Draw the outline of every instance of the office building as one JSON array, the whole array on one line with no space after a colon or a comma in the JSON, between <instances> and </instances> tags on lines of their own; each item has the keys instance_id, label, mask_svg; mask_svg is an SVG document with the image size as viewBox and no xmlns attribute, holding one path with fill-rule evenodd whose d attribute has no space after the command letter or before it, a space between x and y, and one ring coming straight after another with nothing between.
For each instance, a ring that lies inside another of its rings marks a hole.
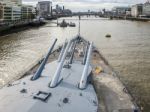
<instances>
[{"instance_id":1,"label":"office building","mask_svg":"<svg viewBox=\"0 0 150 112\"><path fill-rule=\"evenodd\" d=\"M129 7L114 7L112 10L113 14L116 16L125 16L128 11L131 11L131 8Z\"/></svg>"},{"instance_id":2,"label":"office building","mask_svg":"<svg viewBox=\"0 0 150 112\"><path fill-rule=\"evenodd\" d=\"M146 17L150 17L150 2L145 2L147 3L143 4L143 15L148 16Z\"/></svg>"},{"instance_id":3,"label":"office building","mask_svg":"<svg viewBox=\"0 0 150 112\"><path fill-rule=\"evenodd\" d=\"M4 4L0 4L0 21L11 21L20 20L21 18L21 7L17 6L13 6Z\"/></svg>"},{"instance_id":4,"label":"office building","mask_svg":"<svg viewBox=\"0 0 150 112\"><path fill-rule=\"evenodd\" d=\"M9 5L21 5L22 4L22 0L0 0L0 4L1 3Z\"/></svg>"},{"instance_id":5,"label":"office building","mask_svg":"<svg viewBox=\"0 0 150 112\"><path fill-rule=\"evenodd\" d=\"M143 9L143 4L135 4L137 5L133 5L131 9L131 16L134 17L140 17L138 16L142 15Z\"/></svg>"},{"instance_id":6,"label":"office building","mask_svg":"<svg viewBox=\"0 0 150 112\"><path fill-rule=\"evenodd\" d=\"M21 19L24 20L29 19L33 19L35 17L36 13L35 8L33 6L27 5L23 5L21 8Z\"/></svg>"},{"instance_id":7,"label":"office building","mask_svg":"<svg viewBox=\"0 0 150 112\"><path fill-rule=\"evenodd\" d=\"M21 4L21 0L8 0L7 2L5 1L4 3L4 0L1 0L0 5L0 19L1 23L3 21L12 21L21 20L32 19L36 16L35 15L36 12L34 7L29 5L23 5Z\"/></svg>"},{"instance_id":8,"label":"office building","mask_svg":"<svg viewBox=\"0 0 150 112\"><path fill-rule=\"evenodd\" d=\"M41 17L47 18L47 17L51 16L52 11L51 13L52 2L48 1L40 1L42 2L38 2L37 7L38 15Z\"/></svg>"}]
</instances>

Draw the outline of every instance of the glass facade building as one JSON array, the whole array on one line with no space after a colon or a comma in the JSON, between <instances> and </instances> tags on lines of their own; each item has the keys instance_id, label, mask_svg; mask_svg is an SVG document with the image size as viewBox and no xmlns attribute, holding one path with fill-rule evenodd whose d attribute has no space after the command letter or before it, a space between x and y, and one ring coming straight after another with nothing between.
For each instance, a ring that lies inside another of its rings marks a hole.
<instances>
[{"instance_id":1,"label":"glass facade building","mask_svg":"<svg viewBox=\"0 0 150 112\"><path fill-rule=\"evenodd\" d=\"M150 2L146 2L148 3L143 4L143 15L148 16L150 17Z\"/></svg>"}]
</instances>

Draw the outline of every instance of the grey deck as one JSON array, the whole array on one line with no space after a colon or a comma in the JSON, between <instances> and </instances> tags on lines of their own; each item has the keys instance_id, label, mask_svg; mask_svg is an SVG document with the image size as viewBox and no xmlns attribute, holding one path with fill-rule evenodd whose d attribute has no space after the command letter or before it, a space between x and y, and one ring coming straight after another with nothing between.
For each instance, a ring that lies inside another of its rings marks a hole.
<instances>
[{"instance_id":1,"label":"grey deck","mask_svg":"<svg viewBox=\"0 0 150 112\"><path fill-rule=\"evenodd\" d=\"M71 69L66 69L64 68L61 74L61 76L65 79L55 88L50 88L48 87L48 83L50 82L55 71L57 66L57 62L55 60L54 62L47 64L42 74L42 77L35 81L30 80L31 76L29 76L23 79L17 81L13 83L13 86L8 87L4 87L4 88L0 90L0 111L5 110L5 112L96 112L98 108L98 104L97 97L92 85L90 83L87 88L87 89L83 90L79 90L77 86L80 80L84 66L80 64L76 63L72 64L72 65ZM46 103L37 99L33 99L33 96L39 91L49 92L52 94ZM63 101L64 97L69 99L68 103L63 103ZM27 93L23 93L19 92L23 89L27 89ZM91 69L90 67L89 71L90 73Z\"/></svg>"},{"instance_id":2,"label":"grey deck","mask_svg":"<svg viewBox=\"0 0 150 112\"><path fill-rule=\"evenodd\" d=\"M94 84L98 98L99 102L99 109L97 109L101 112L140 112L136 109L138 109L134 103L132 98L127 91L126 92L123 90L126 90L125 87L121 82L117 76L116 74L111 67L107 64L106 63L99 54L94 54L97 56L93 56L93 60L92 65L93 69L97 66L97 67L101 67L103 71L101 73L97 74L95 74L94 69L93 72L93 76L92 76ZM135 110L137 111L134 111Z\"/></svg>"},{"instance_id":3,"label":"grey deck","mask_svg":"<svg viewBox=\"0 0 150 112\"><path fill-rule=\"evenodd\" d=\"M49 88L48 86L54 74L57 67L57 61L54 61L46 65L41 77L37 80L33 81L30 81L31 75L24 78L13 83L12 86L7 87L3 87L0 91L0 112L4 110L4 112L98 112L133 112L137 108L133 101L129 93L123 92L124 86L118 78L113 70L104 59L99 52L95 53L94 51L92 54L91 65L87 74L88 76L92 69L93 76L92 74L93 82L95 87L95 91L92 84L88 84L87 88L83 90L78 89L78 84L81 78L84 66L80 62L84 59L78 56L78 53L75 52L74 59L74 63L72 64L70 69L63 68L60 79L60 81L62 77L64 80L55 88ZM40 91L48 92L52 94L50 98L45 102L35 99L32 97ZM104 70L98 74L94 72L95 67L100 67ZM83 44L77 44L77 49L81 49L83 46ZM23 93L19 92L23 89L27 89L27 93ZM68 98L68 102L66 103L63 102L64 98ZM54 54L54 60L56 57ZM95 48L93 51L97 49Z\"/></svg>"}]
</instances>

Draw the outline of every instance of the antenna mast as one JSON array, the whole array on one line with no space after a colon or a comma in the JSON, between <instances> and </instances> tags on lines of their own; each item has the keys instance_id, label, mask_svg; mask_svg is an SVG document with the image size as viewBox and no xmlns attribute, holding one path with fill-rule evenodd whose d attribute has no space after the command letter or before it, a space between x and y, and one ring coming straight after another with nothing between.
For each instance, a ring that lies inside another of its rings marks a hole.
<instances>
[{"instance_id":1,"label":"antenna mast","mask_svg":"<svg viewBox=\"0 0 150 112\"><path fill-rule=\"evenodd\" d=\"M79 23L78 34L80 37L80 24L81 16L79 14Z\"/></svg>"}]
</instances>

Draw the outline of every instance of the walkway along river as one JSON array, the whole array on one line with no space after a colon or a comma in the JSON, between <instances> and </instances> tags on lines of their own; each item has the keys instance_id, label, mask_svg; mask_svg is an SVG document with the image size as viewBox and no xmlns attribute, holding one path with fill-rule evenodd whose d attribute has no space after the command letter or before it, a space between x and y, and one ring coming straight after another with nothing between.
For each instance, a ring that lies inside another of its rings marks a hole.
<instances>
[{"instance_id":1,"label":"walkway along river","mask_svg":"<svg viewBox=\"0 0 150 112\"><path fill-rule=\"evenodd\" d=\"M81 22L81 35L89 40L93 41L97 46L102 53L113 67L120 74L119 76L126 85L129 90L135 98L138 104L140 104L141 108L144 112L149 112L150 104L150 74L149 76L150 70L150 33L149 31L150 27L150 23L146 22L136 22L121 20L112 20L92 18L89 19L85 18ZM56 25L49 22L47 25L37 28L31 29L17 33L9 34L10 35L0 37L0 86L1 86L20 77L27 70L37 63L47 51L52 39L57 38L59 39L58 44L62 43L65 39L76 35L78 31L78 28L69 27L65 28L56 27ZM68 23L70 21L78 23L77 18L67 18ZM105 38L105 35L109 33L113 36L110 38Z\"/></svg>"}]
</instances>

